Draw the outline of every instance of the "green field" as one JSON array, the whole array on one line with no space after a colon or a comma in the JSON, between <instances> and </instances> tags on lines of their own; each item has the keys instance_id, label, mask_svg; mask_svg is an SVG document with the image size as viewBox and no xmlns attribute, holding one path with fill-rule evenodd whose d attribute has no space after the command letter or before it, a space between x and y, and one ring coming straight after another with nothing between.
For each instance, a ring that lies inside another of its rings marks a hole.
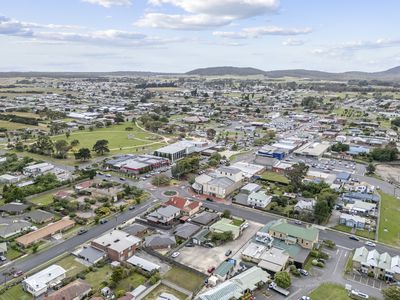
<instances>
[{"instance_id":1,"label":"green field","mask_svg":"<svg viewBox=\"0 0 400 300\"><path fill-rule=\"evenodd\" d=\"M164 279L165 279L189 291L194 291L201 286L204 282L204 278L194 273L184 269L179 268L174 266L164 275Z\"/></svg>"},{"instance_id":2,"label":"green field","mask_svg":"<svg viewBox=\"0 0 400 300\"><path fill-rule=\"evenodd\" d=\"M160 285L147 295L145 299L150 300L155 300L164 292L169 293L177 297L178 299L183 300L187 298L187 296L186 295L168 287L162 284L160 284Z\"/></svg>"},{"instance_id":3,"label":"green field","mask_svg":"<svg viewBox=\"0 0 400 300\"><path fill-rule=\"evenodd\" d=\"M346 291L343 286L335 284L325 283L321 285L311 293L309 295L312 300L318 300L322 299L327 300L349 300L351 299L348 295Z\"/></svg>"},{"instance_id":4,"label":"green field","mask_svg":"<svg viewBox=\"0 0 400 300\"><path fill-rule=\"evenodd\" d=\"M28 293L23 290L21 284L19 284L10 288L9 287L5 293L0 295L0 299L3 300L17 300L15 299L22 300L30 300L34 298Z\"/></svg>"},{"instance_id":5,"label":"green field","mask_svg":"<svg viewBox=\"0 0 400 300\"><path fill-rule=\"evenodd\" d=\"M130 150L132 152L136 148L140 149L147 145L158 145L159 148L162 141L162 139L155 135L144 131L139 128L133 123L126 122L118 125L114 125L107 128L94 129L93 131L87 130L72 132L67 141L78 140L80 144L75 148L87 148L92 149L93 145L99 140L104 139L110 141L108 146L111 151ZM66 136L64 134L53 137L53 141L60 140L66 140ZM133 131L126 131L125 127L132 127Z\"/></svg>"},{"instance_id":6,"label":"green field","mask_svg":"<svg viewBox=\"0 0 400 300\"><path fill-rule=\"evenodd\" d=\"M290 183L289 182L289 180L284 176L275 172L269 171L264 171L266 172L262 173L261 178L267 181L276 182L286 184Z\"/></svg>"},{"instance_id":7,"label":"green field","mask_svg":"<svg viewBox=\"0 0 400 300\"><path fill-rule=\"evenodd\" d=\"M0 128L5 128L8 130L13 130L29 128L39 128L44 130L48 130L46 126L40 126L40 123L39 126L29 125L20 123L4 121L5 120L0 120Z\"/></svg>"},{"instance_id":8,"label":"green field","mask_svg":"<svg viewBox=\"0 0 400 300\"><path fill-rule=\"evenodd\" d=\"M381 199L380 218L379 223L378 240L383 243L390 244L396 246L400 246L400 224L399 219L400 205L400 201L394 197L386 193L380 192Z\"/></svg>"},{"instance_id":9,"label":"green field","mask_svg":"<svg viewBox=\"0 0 400 300\"><path fill-rule=\"evenodd\" d=\"M35 197L29 200L29 202L30 202L37 205L46 206L54 202L53 195L55 194L51 193L48 193Z\"/></svg>"}]
</instances>

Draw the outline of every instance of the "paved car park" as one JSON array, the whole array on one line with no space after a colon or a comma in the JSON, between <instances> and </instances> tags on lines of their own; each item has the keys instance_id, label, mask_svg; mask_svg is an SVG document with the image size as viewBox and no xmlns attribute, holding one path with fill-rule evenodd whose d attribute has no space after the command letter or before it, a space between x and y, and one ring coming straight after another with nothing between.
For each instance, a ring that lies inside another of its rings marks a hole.
<instances>
[{"instance_id":1,"label":"paved car park","mask_svg":"<svg viewBox=\"0 0 400 300\"><path fill-rule=\"evenodd\" d=\"M385 284L382 280L374 279L376 278L371 278L365 275L353 274L352 276L348 277L348 280L351 281L355 282L360 283L366 286L378 289L382 289L386 287L386 282Z\"/></svg>"},{"instance_id":2,"label":"paved car park","mask_svg":"<svg viewBox=\"0 0 400 300\"><path fill-rule=\"evenodd\" d=\"M238 239L232 241L220 246L212 248L208 248L200 246L188 247L184 247L179 250L180 254L176 259L176 261L189 266L193 268L202 272L207 273L207 269L210 267L216 267L223 261L228 257L224 254L229 250L233 251L229 257L235 257L239 251L257 231L261 228L261 224L256 223L252 222L248 222L249 224L248 228L246 228Z\"/></svg>"}]
</instances>

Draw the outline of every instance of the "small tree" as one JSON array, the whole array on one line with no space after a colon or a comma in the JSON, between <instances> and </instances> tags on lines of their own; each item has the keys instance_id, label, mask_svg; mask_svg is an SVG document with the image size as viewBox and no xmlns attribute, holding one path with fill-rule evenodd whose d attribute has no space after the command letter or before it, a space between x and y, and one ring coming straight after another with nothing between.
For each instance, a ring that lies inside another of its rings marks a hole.
<instances>
[{"instance_id":1,"label":"small tree","mask_svg":"<svg viewBox=\"0 0 400 300\"><path fill-rule=\"evenodd\" d=\"M286 272L284 271L279 272L275 273L274 280L276 284L280 287L285 289L289 287L290 287L291 283L291 279L290 275Z\"/></svg>"},{"instance_id":2,"label":"small tree","mask_svg":"<svg viewBox=\"0 0 400 300\"><path fill-rule=\"evenodd\" d=\"M375 165L373 163L369 163L366 168L367 174L374 174L374 173L376 169Z\"/></svg>"},{"instance_id":3,"label":"small tree","mask_svg":"<svg viewBox=\"0 0 400 300\"><path fill-rule=\"evenodd\" d=\"M229 218L231 217L231 213L230 210L226 209L223 211L222 217L230 219Z\"/></svg>"},{"instance_id":4,"label":"small tree","mask_svg":"<svg viewBox=\"0 0 400 300\"><path fill-rule=\"evenodd\" d=\"M165 186L170 184L170 178L164 174L159 174L155 176L154 176L152 180L152 184L156 186Z\"/></svg>"}]
</instances>

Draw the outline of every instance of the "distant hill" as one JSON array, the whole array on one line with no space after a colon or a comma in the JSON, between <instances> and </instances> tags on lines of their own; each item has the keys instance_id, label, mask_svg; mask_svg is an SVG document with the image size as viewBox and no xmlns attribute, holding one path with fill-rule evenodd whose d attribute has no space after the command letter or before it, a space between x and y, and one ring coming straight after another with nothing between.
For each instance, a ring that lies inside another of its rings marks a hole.
<instances>
[{"instance_id":1,"label":"distant hill","mask_svg":"<svg viewBox=\"0 0 400 300\"><path fill-rule=\"evenodd\" d=\"M190 71L184 74L189 75L211 76L218 76L231 75L242 76L261 75L265 75L265 71L263 71L259 69L248 67L240 67L225 66L221 67L217 67L201 68Z\"/></svg>"},{"instance_id":2,"label":"distant hill","mask_svg":"<svg viewBox=\"0 0 400 300\"><path fill-rule=\"evenodd\" d=\"M51 77L55 78L59 77L80 78L91 78L111 76L156 76L165 75L210 76L248 76L261 75L270 78L280 78L284 77L303 78L318 80L363 80L400 81L400 66L395 67L384 71L376 72L366 72L352 71L340 73L325 72L316 70L297 69L265 71L260 69L249 67L243 67L223 66L219 67L200 68L184 73L170 73L154 72L132 71L102 72L0 72L0 77Z\"/></svg>"},{"instance_id":3,"label":"distant hill","mask_svg":"<svg viewBox=\"0 0 400 300\"><path fill-rule=\"evenodd\" d=\"M225 67L214 67L197 69L184 73L187 75L212 76L220 76L227 75L238 76L261 75L271 78L293 77L298 78L303 78L327 80L349 80L353 79L358 80L393 80L400 81L400 66L379 72L364 72L352 71L340 73L323 72L323 71L299 69L285 70L264 71L259 69L253 68Z\"/></svg>"}]
</instances>

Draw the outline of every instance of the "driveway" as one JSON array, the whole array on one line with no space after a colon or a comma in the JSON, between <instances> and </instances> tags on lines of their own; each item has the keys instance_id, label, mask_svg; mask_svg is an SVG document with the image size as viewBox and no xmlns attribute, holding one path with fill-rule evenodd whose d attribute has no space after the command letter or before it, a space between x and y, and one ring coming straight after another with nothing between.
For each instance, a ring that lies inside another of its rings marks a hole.
<instances>
[{"instance_id":1,"label":"driveway","mask_svg":"<svg viewBox=\"0 0 400 300\"><path fill-rule=\"evenodd\" d=\"M228 257L224 254L229 250L233 251L230 257L236 258L240 257L239 251L249 240L261 227L261 224L249 222L249 227L243 231L242 235L237 239L220 246L212 248L206 248L201 246L189 247L184 247L179 251L181 255L177 257L176 260L181 263L189 266L204 273L207 273L207 269L212 266L216 267L224 261Z\"/></svg>"}]
</instances>

